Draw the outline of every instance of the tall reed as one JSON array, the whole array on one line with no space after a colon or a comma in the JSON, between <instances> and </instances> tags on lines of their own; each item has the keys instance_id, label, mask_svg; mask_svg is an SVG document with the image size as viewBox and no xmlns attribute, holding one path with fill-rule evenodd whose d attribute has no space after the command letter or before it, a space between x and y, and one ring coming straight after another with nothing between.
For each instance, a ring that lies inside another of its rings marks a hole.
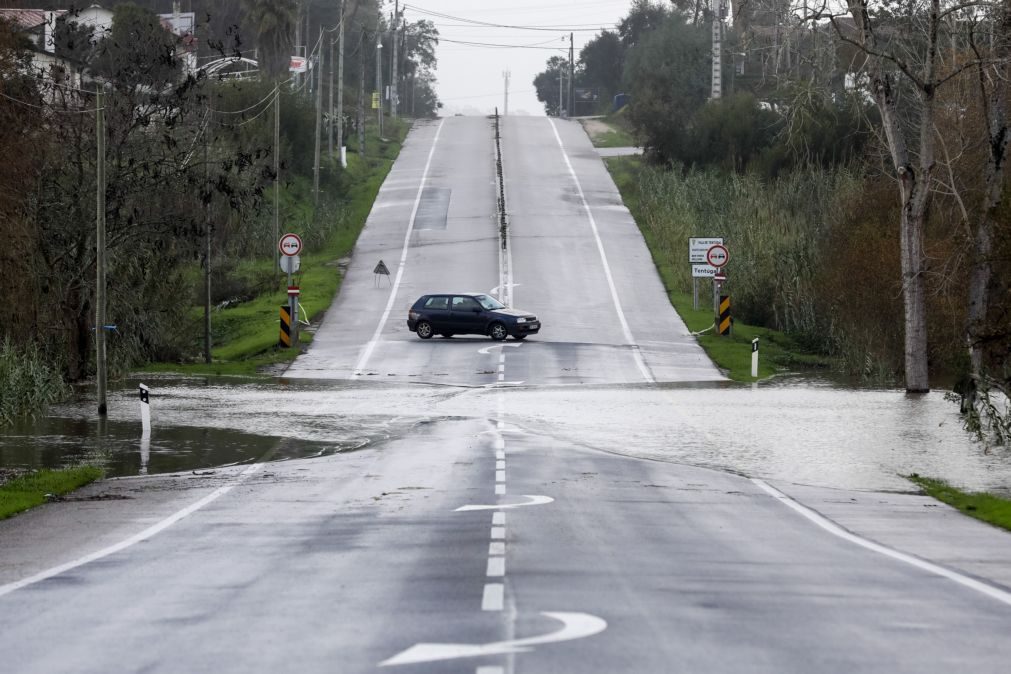
<instances>
[{"instance_id":1,"label":"tall reed","mask_svg":"<svg viewBox=\"0 0 1011 674\"><path fill-rule=\"evenodd\" d=\"M833 324L829 313L819 302L814 288L821 259L832 252L825 250L829 231L844 224L858 203L861 186L859 178L845 169L828 171L818 168L795 170L769 182L753 175L728 174L714 170L671 170L644 165L638 173L638 187L633 209L658 265L665 266L676 291L687 292L691 289L691 268L688 261L689 237L723 237L731 253L727 286L734 299L735 315L746 322L780 329L811 340L822 349L833 350Z\"/></svg>"},{"instance_id":2,"label":"tall reed","mask_svg":"<svg viewBox=\"0 0 1011 674\"><path fill-rule=\"evenodd\" d=\"M64 381L59 370L46 359L36 346L15 347L10 340L5 338L0 345L0 425L7 425L18 417L31 416L43 413L49 404L63 399L69 394L69 387Z\"/></svg>"}]
</instances>

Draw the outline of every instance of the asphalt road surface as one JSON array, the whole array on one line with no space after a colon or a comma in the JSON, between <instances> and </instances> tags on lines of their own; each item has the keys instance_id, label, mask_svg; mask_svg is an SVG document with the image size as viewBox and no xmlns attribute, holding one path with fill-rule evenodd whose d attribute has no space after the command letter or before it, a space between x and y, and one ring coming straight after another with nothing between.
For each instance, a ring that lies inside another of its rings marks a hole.
<instances>
[{"instance_id":1,"label":"asphalt road surface","mask_svg":"<svg viewBox=\"0 0 1011 674\"><path fill-rule=\"evenodd\" d=\"M350 454L107 482L0 524L0 661L9 672L464 672L478 674L647 672L1005 672L1011 659L1011 537L911 493L848 492L766 482L733 474L587 449L559 434L518 425L510 409L523 387L610 382L617 401L629 384L720 379L667 304L644 245L579 126L542 118L508 118L502 138L510 229L509 247L502 254L496 226L493 130L489 119L453 118L416 128L380 195L340 295L307 354L294 363L290 377L399 381L420 387L443 383L448 396L472 386L495 387L482 414L431 420L394 441ZM542 317L544 331L516 347L470 338L419 340L405 328L406 307L418 294L459 288L496 293ZM393 276L378 288L371 270L381 257Z\"/></svg>"}]
</instances>

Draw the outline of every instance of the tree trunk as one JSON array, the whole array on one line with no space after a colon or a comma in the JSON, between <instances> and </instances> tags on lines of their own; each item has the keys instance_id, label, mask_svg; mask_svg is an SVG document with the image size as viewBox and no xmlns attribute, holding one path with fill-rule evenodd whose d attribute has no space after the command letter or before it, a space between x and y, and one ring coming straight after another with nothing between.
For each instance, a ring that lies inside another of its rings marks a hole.
<instances>
[{"instance_id":1,"label":"tree trunk","mask_svg":"<svg viewBox=\"0 0 1011 674\"><path fill-rule=\"evenodd\" d=\"M1011 69L1008 60L1011 56L1011 46L1008 42L1011 31L1011 0L1006 0L1002 3L998 33L1000 41L993 56L999 59L994 78L988 78L982 65L978 70L980 94L984 104L988 135L987 144L989 151L984 172L985 188L981 211L973 236L965 333L970 363L970 378L968 390L963 394L962 412L971 412L975 403L975 394L979 390L983 371L983 352L982 339L985 332L992 270L992 246L996 216L1002 201L1009 135L1007 105L1007 84ZM987 93L987 81L992 81L992 89Z\"/></svg>"}]
</instances>

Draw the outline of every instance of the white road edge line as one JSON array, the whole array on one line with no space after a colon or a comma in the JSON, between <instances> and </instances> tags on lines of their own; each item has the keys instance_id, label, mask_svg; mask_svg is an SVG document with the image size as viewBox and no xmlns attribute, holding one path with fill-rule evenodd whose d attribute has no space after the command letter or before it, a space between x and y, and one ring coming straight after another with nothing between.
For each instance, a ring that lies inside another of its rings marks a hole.
<instances>
[{"instance_id":1,"label":"white road edge line","mask_svg":"<svg viewBox=\"0 0 1011 674\"><path fill-rule=\"evenodd\" d=\"M152 537L216 500L236 487L249 476L262 468L264 464L258 463L250 466L238 475L234 483L219 488L201 499L142 531L120 542L61 565L48 569L23 579L0 586L0 597L15 591L51 578L71 570L114 554Z\"/></svg>"},{"instance_id":2,"label":"white road edge line","mask_svg":"<svg viewBox=\"0 0 1011 674\"><path fill-rule=\"evenodd\" d=\"M907 564L924 571L938 575L1008 605L1011 605L1011 593L952 570L903 552L895 550L852 533L820 514L801 504L776 488L757 478L752 478L752 482L785 505L831 534L862 547Z\"/></svg>"},{"instance_id":3,"label":"white road edge line","mask_svg":"<svg viewBox=\"0 0 1011 674\"><path fill-rule=\"evenodd\" d=\"M575 183L578 193L592 230L600 257L603 264L605 275L611 295L626 341L633 349L633 354L637 365L643 377L647 383L655 383L655 379L649 369L633 336L623 311L596 222L585 196L583 189L571 163L553 119L549 117L548 119L568 170Z\"/></svg>"},{"instance_id":4,"label":"white road edge line","mask_svg":"<svg viewBox=\"0 0 1011 674\"><path fill-rule=\"evenodd\" d=\"M357 362L351 376L351 380L359 378L373 352L392 310L402 278L410 245L410 239L413 232L423 192L441 130L445 122L444 117L437 129L426 163L418 189L405 235L404 242L396 276L390 291L390 295L383 314L377 327L364 352Z\"/></svg>"}]
</instances>

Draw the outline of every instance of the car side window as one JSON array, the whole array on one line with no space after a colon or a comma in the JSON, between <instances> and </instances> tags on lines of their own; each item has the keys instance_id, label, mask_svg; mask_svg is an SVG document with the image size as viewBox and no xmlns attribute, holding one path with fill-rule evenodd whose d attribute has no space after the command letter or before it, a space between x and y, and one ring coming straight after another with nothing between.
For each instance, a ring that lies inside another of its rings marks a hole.
<instances>
[{"instance_id":1,"label":"car side window","mask_svg":"<svg viewBox=\"0 0 1011 674\"><path fill-rule=\"evenodd\" d=\"M480 310L479 304L472 297L454 297L452 303L452 307L454 311L470 311L476 309Z\"/></svg>"},{"instance_id":2,"label":"car side window","mask_svg":"<svg viewBox=\"0 0 1011 674\"><path fill-rule=\"evenodd\" d=\"M425 304L425 308L435 310L448 310L448 298L444 296L440 297L437 296L429 298Z\"/></svg>"}]
</instances>

